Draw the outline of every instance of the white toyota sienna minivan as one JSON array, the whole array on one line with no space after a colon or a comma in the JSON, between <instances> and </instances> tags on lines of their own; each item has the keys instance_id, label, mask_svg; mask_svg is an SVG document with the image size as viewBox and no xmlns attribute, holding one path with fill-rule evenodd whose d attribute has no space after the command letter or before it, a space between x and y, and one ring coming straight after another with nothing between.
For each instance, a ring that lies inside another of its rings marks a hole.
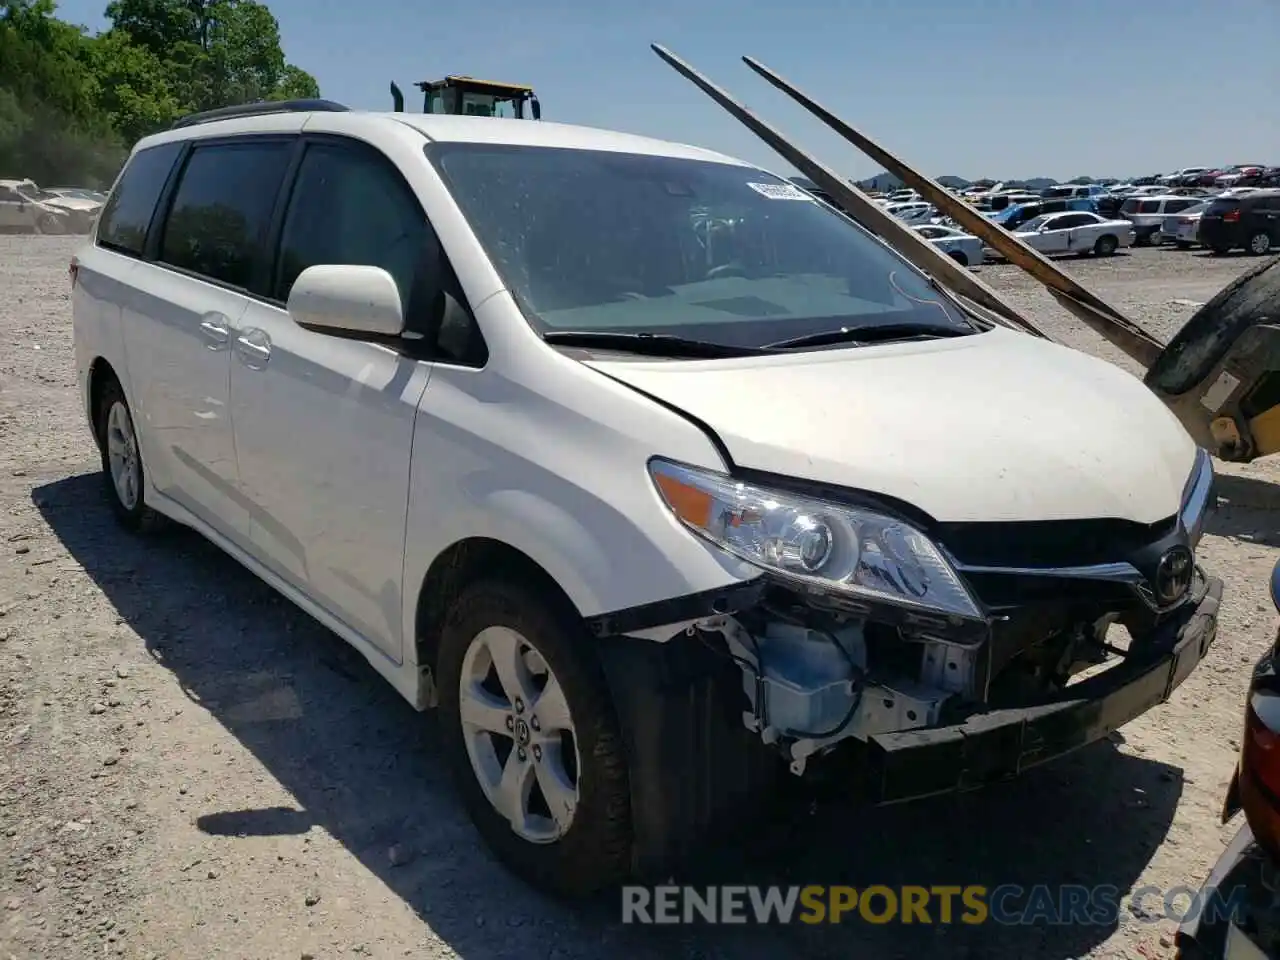
<instances>
[{"instance_id":1,"label":"white toyota sienna minivan","mask_svg":"<svg viewBox=\"0 0 1280 960\"><path fill-rule=\"evenodd\" d=\"M1213 487L1212 465L1168 410L1135 378L1102 360L991 324L852 220L776 175L707 150L612 132L527 120L363 113L315 101L197 115L137 144L72 272L78 379L114 511L131 532L165 518L195 529L357 648L415 707L441 709L444 753L475 826L506 863L531 882L569 896L676 868L700 844L759 808L783 778L835 774L869 802L882 803L981 786L1098 739L1166 698L1204 656L1215 635L1221 585L1194 560Z\"/></svg>"}]
</instances>

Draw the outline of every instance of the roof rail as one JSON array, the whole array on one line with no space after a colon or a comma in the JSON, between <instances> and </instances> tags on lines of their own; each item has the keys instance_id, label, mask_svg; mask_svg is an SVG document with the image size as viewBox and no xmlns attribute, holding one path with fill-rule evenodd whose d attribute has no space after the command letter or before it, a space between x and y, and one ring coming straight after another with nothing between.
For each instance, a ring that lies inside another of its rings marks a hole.
<instances>
[{"instance_id":1,"label":"roof rail","mask_svg":"<svg viewBox=\"0 0 1280 960\"><path fill-rule=\"evenodd\" d=\"M350 108L334 101L316 98L276 101L264 101L226 106L183 116L172 123L169 129L177 129L220 120L255 116L302 112L347 112Z\"/></svg>"}]
</instances>

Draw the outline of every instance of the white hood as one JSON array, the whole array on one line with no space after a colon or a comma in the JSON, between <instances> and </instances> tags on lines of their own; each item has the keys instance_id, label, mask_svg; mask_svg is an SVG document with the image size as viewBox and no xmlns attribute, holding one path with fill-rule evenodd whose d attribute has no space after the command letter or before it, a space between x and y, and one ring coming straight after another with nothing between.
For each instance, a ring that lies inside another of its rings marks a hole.
<instances>
[{"instance_id":1,"label":"white hood","mask_svg":"<svg viewBox=\"0 0 1280 960\"><path fill-rule=\"evenodd\" d=\"M883 494L911 503L941 521L998 521L1118 518L1149 524L1176 514L1195 459L1195 443L1173 415L1138 379L1106 361L1026 335L998 328L983 334L952 339L713 361L587 360L587 365L687 412L713 428L738 466Z\"/></svg>"}]
</instances>

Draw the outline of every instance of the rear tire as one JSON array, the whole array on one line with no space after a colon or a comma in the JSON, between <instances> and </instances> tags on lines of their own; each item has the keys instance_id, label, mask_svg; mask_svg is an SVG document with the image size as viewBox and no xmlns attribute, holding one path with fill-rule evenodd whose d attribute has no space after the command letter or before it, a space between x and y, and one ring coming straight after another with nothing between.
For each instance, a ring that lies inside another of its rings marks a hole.
<instances>
[{"instance_id":1,"label":"rear tire","mask_svg":"<svg viewBox=\"0 0 1280 960\"><path fill-rule=\"evenodd\" d=\"M1104 257L1114 255L1118 246L1118 240L1115 236L1109 235L1105 235L1097 239L1094 248L1094 253Z\"/></svg>"},{"instance_id":2,"label":"rear tire","mask_svg":"<svg viewBox=\"0 0 1280 960\"><path fill-rule=\"evenodd\" d=\"M1183 240L1176 240L1175 243L1176 248L1180 250L1187 250L1191 249L1193 245L1191 242Z\"/></svg>"},{"instance_id":3,"label":"rear tire","mask_svg":"<svg viewBox=\"0 0 1280 960\"><path fill-rule=\"evenodd\" d=\"M95 433L100 450L104 483L111 508L118 521L127 529L134 532L147 533L163 528L165 519L146 505L145 498L146 476L133 417L119 382L112 376L102 387L95 413Z\"/></svg>"},{"instance_id":4,"label":"rear tire","mask_svg":"<svg viewBox=\"0 0 1280 960\"><path fill-rule=\"evenodd\" d=\"M545 592L497 579L468 586L450 609L441 635L437 666L443 747L459 796L483 839L508 868L539 890L564 897L585 897L625 879L630 871L632 843L629 773L621 732L602 671L580 620L568 604L549 602Z\"/></svg>"},{"instance_id":5,"label":"rear tire","mask_svg":"<svg viewBox=\"0 0 1280 960\"><path fill-rule=\"evenodd\" d=\"M1216 256L1225 256L1231 252L1231 248L1229 247L1217 245L1212 247L1211 250L1212 254Z\"/></svg>"},{"instance_id":6,"label":"rear tire","mask_svg":"<svg viewBox=\"0 0 1280 960\"><path fill-rule=\"evenodd\" d=\"M966 267L970 264L967 255L962 251L951 251L947 255L962 267Z\"/></svg>"}]
</instances>

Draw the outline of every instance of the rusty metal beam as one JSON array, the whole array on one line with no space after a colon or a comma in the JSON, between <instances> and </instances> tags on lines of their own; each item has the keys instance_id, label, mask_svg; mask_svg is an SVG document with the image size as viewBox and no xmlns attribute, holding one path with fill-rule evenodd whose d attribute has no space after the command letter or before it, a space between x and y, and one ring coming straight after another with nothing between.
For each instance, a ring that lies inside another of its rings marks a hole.
<instances>
[{"instance_id":1,"label":"rusty metal beam","mask_svg":"<svg viewBox=\"0 0 1280 960\"><path fill-rule=\"evenodd\" d=\"M753 58L743 56L745 64L778 89L785 93L849 142L908 184L935 206L1047 287L1049 292L1066 309L1104 338L1145 367L1150 367L1165 345L1144 328L1066 274L1050 261L931 179L923 175L836 116L772 70Z\"/></svg>"},{"instance_id":2,"label":"rusty metal beam","mask_svg":"<svg viewBox=\"0 0 1280 960\"><path fill-rule=\"evenodd\" d=\"M652 43L651 47L657 55L721 106L832 197L866 228L887 242L911 263L986 309L996 319L1008 327L1047 339L1051 338L967 270L954 262L900 221L883 210L866 195L830 169L797 148L780 133L760 119L688 64L660 45Z\"/></svg>"}]
</instances>

